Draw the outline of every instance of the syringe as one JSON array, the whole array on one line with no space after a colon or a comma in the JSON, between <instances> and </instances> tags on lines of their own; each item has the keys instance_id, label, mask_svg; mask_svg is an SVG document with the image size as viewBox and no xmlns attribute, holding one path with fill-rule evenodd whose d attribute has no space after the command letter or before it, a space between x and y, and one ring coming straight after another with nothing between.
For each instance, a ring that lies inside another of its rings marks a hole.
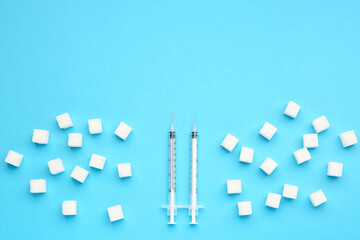
<instances>
[{"instance_id":1,"label":"syringe","mask_svg":"<svg viewBox=\"0 0 360 240\"><path fill-rule=\"evenodd\" d=\"M202 206L197 206L197 162L198 138L198 134L195 121L196 121L196 116L195 114L193 129L191 135L191 189L190 198L189 215L191 216L191 220L190 224L197 224L196 219L196 215L198 215L198 209L204 207Z\"/></svg>"},{"instance_id":2,"label":"syringe","mask_svg":"<svg viewBox=\"0 0 360 240\"><path fill-rule=\"evenodd\" d=\"M173 118L172 121L169 133L169 205L167 206L163 206L163 208L167 208L168 216L169 214L170 218L169 224L176 224L175 221L175 217L177 210L177 208L175 204L176 182L176 177L175 172L176 164L175 143L175 131L174 129Z\"/></svg>"}]
</instances>

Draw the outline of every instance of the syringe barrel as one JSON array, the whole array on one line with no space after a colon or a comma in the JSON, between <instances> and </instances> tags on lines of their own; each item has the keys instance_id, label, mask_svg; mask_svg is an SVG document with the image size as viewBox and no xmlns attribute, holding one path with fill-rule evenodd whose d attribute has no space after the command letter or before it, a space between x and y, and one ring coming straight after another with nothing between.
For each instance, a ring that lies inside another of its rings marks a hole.
<instances>
[{"instance_id":1,"label":"syringe barrel","mask_svg":"<svg viewBox=\"0 0 360 240\"><path fill-rule=\"evenodd\" d=\"M169 144L169 192L175 192L176 190L176 161L175 142L175 133L174 131L170 131L169 137L170 135Z\"/></svg>"},{"instance_id":2,"label":"syringe barrel","mask_svg":"<svg viewBox=\"0 0 360 240\"><path fill-rule=\"evenodd\" d=\"M198 143L197 132L195 131L192 132L191 149L191 191L190 198L191 196L190 202L192 206L196 206L197 202L197 161L198 161L197 157Z\"/></svg>"},{"instance_id":3,"label":"syringe barrel","mask_svg":"<svg viewBox=\"0 0 360 240\"><path fill-rule=\"evenodd\" d=\"M175 220L176 210L175 206L176 198L175 200L176 186L176 171L175 173L176 167L176 162L175 141L175 131L170 130L169 135L169 211L170 219L169 224L175 224Z\"/></svg>"}]
</instances>

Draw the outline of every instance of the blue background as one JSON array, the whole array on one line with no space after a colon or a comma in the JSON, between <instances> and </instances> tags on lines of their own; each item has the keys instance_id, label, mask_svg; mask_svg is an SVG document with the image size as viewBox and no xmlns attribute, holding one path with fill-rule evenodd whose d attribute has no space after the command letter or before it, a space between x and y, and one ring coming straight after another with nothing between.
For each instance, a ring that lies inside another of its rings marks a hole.
<instances>
[{"instance_id":1,"label":"blue background","mask_svg":"<svg viewBox=\"0 0 360 240\"><path fill-rule=\"evenodd\" d=\"M342 238L360 239L359 145L342 149L338 134L353 129L359 134L360 114L358 110L360 83L360 1L95 1L30 1L0 0L0 124L2 128L0 140L0 154L3 162L9 149L25 154L21 168L10 167L4 161L0 166L0 239L182 239L186 238L209 239L275 238L320 239ZM190 135L195 111L199 132L199 203L205 205L198 218L199 226L190 226L186 210L179 210L176 226L167 226L168 216L160 206L168 203L168 133L172 111L177 132L177 204L189 204ZM303 165L297 165L291 153L302 147L302 134L313 132L311 121L324 114L329 118L331 128L319 135L320 147L311 151L312 159ZM274 210L263 206L268 192L281 193L284 183L299 185L298 200L281 199L280 209ZM47 178L47 194L33 196L29 191L29 179ZM50 130L50 143L44 147L31 142L33 128ZM280 129L270 143L258 135L258 131L266 120ZM328 161L344 162L343 178L333 179L326 176ZM78 183L68 176L76 164L91 171L85 184ZM122 205L126 219L113 223L109 222L106 208L118 204ZM78 200L78 216L63 217L60 204L65 200ZM46 162L57 157L63 158L66 172L52 177ZM231 154L221 148L220 144L227 132L239 137L239 143ZM84 148L69 149L66 135L71 132L84 133ZM119 140L113 133L120 121L128 123L134 130L126 141ZM268 155L280 164L271 176L266 176L258 167ZM308 194L322 188L329 201L317 208L312 207ZM102 118L104 132L96 137L88 133L87 121L91 118ZM253 164L238 163L241 145L256 149ZM107 156L107 162L103 171L88 168L91 153ZM55 116L69 111L75 127L65 130L59 130ZM294 121L282 114L289 99L303 107ZM227 179L242 179L242 194L231 196L226 194ZM127 179L118 179L116 164L132 162L133 177ZM252 200L253 216L238 217L237 201Z\"/></svg>"}]
</instances>

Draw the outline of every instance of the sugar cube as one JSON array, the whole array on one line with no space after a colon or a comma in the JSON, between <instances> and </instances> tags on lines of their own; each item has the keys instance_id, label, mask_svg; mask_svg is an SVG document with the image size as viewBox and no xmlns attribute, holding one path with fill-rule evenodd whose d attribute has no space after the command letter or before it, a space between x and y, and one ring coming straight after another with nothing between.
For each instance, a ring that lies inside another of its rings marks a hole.
<instances>
[{"instance_id":1,"label":"sugar cube","mask_svg":"<svg viewBox=\"0 0 360 240\"><path fill-rule=\"evenodd\" d=\"M277 209L278 208L279 208L280 201L281 199L281 195L279 194L272 193L268 193L265 205L269 207Z\"/></svg>"},{"instance_id":2,"label":"sugar cube","mask_svg":"<svg viewBox=\"0 0 360 240\"><path fill-rule=\"evenodd\" d=\"M270 175L275 169L278 165L275 161L268 157L267 157L264 162L260 165L260 169L261 169L268 175Z\"/></svg>"},{"instance_id":3,"label":"sugar cube","mask_svg":"<svg viewBox=\"0 0 360 240\"><path fill-rule=\"evenodd\" d=\"M71 147L82 147L83 137L81 133L69 133L68 136L68 146Z\"/></svg>"},{"instance_id":4,"label":"sugar cube","mask_svg":"<svg viewBox=\"0 0 360 240\"><path fill-rule=\"evenodd\" d=\"M82 183L84 183L89 173L88 171L78 166L75 166L75 167L72 172L70 176L72 178Z\"/></svg>"},{"instance_id":5,"label":"sugar cube","mask_svg":"<svg viewBox=\"0 0 360 240\"><path fill-rule=\"evenodd\" d=\"M342 163L334 162L330 162L328 163L327 176L337 177L341 177L342 175L343 168L343 164Z\"/></svg>"},{"instance_id":6,"label":"sugar cube","mask_svg":"<svg viewBox=\"0 0 360 240\"><path fill-rule=\"evenodd\" d=\"M319 133L329 128L330 126L330 124L327 119L324 115L320 117L314 120L313 120L312 124L314 129L316 133Z\"/></svg>"},{"instance_id":7,"label":"sugar cube","mask_svg":"<svg viewBox=\"0 0 360 240\"><path fill-rule=\"evenodd\" d=\"M242 192L241 184L241 180L228 180L227 183L227 193L230 194L238 194Z\"/></svg>"},{"instance_id":8,"label":"sugar cube","mask_svg":"<svg viewBox=\"0 0 360 240\"><path fill-rule=\"evenodd\" d=\"M120 178L130 177L132 176L131 169L131 164L129 163L125 163L123 164L118 164L118 173Z\"/></svg>"},{"instance_id":9,"label":"sugar cube","mask_svg":"<svg viewBox=\"0 0 360 240\"><path fill-rule=\"evenodd\" d=\"M297 162L297 164L301 164L305 162L310 160L311 158L311 156L307 148L304 148L300 149L294 152L293 154Z\"/></svg>"},{"instance_id":10,"label":"sugar cube","mask_svg":"<svg viewBox=\"0 0 360 240\"><path fill-rule=\"evenodd\" d=\"M253 159L254 151L252 148L246 147L242 147L241 150L239 161L248 163L252 163Z\"/></svg>"},{"instance_id":11,"label":"sugar cube","mask_svg":"<svg viewBox=\"0 0 360 240\"><path fill-rule=\"evenodd\" d=\"M5 159L5 162L16 167L19 167L20 166L23 159L23 155L19 153L15 152L11 150L10 149Z\"/></svg>"},{"instance_id":12,"label":"sugar cube","mask_svg":"<svg viewBox=\"0 0 360 240\"><path fill-rule=\"evenodd\" d=\"M271 140L275 133L276 133L277 129L276 127L269 123L267 121L260 130L259 133L261 135L268 140Z\"/></svg>"},{"instance_id":13,"label":"sugar cube","mask_svg":"<svg viewBox=\"0 0 360 240\"><path fill-rule=\"evenodd\" d=\"M102 170L104 166L106 158L106 157L101 156L96 154L92 154L90 161L89 166L95 168Z\"/></svg>"},{"instance_id":14,"label":"sugar cube","mask_svg":"<svg viewBox=\"0 0 360 240\"><path fill-rule=\"evenodd\" d=\"M300 106L296 103L292 101L289 101L289 102L284 112L284 114L292 118L296 118L300 109Z\"/></svg>"},{"instance_id":15,"label":"sugar cube","mask_svg":"<svg viewBox=\"0 0 360 240\"><path fill-rule=\"evenodd\" d=\"M350 130L350 131L340 134L340 139L344 148L357 144L358 142L356 135L354 130Z\"/></svg>"},{"instance_id":16,"label":"sugar cube","mask_svg":"<svg viewBox=\"0 0 360 240\"><path fill-rule=\"evenodd\" d=\"M306 148L315 148L319 146L318 139L318 134L304 134L303 137L303 147Z\"/></svg>"},{"instance_id":17,"label":"sugar cube","mask_svg":"<svg viewBox=\"0 0 360 240\"><path fill-rule=\"evenodd\" d=\"M321 189L311 194L310 195L310 199L314 207L316 207L322 204L327 201L327 199L322 190Z\"/></svg>"},{"instance_id":18,"label":"sugar cube","mask_svg":"<svg viewBox=\"0 0 360 240\"><path fill-rule=\"evenodd\" d=\"M251 201L245 201L241 202L238 202L238 212L239 216L243 216L252 215L252 212Z\"/></svg>"},{"instance_id":19,"label":"sugar cube","mask_svg":"<svg viewBox=\"0 0 360 240\"><path fill-rule=\"evenodd\" d=\"M45 193L46 191L46 180L44 179L37 179L33 180L30 180L30 192L33 193Z\"/></svg>"},{"instance_id":20,"label":"sugar cube","mask_svg":"<svg viewBox=\"0 0 360 240\"><path fill-rule=\"evenodd\" d=\"M70 216L77 215L77 201L71 200L67 200L69 201L63 201L62 206L62 214L66 216Z\"/></svg>"},{"instance_id":21,"label":"sugar cube","mask_svg":"<svg viewBox=\"0 0 360 240\"><path fill-rule=\"evenodd\" d=\"M132 129L132 128L125 123L123 122L121 122L115 131L115 134L119 137L124 140L126 140L130 133L131 133Z\"/></svg>"},{"instance_id":22,"label":"sugar cube","mask_svg":"<svg viewBox=\"0 0 360 240\"><path fill-rule=\"evenodd\" d=\"M62 129L66 129L73 126L73 124L69 114L67 113L63 113L65 114L62 114L58 116L56 116L56 120L57 120L59 128Z\"/></svg>"},{"instance_id":23,"label":"sugar cube","mask_svg":"<svg viewBox=\"0 0 360 240\"><path fill-rule=\"evenodd\" d=\"M32 142L39 144L48 144L49 138L49 131L45 130L35 129L33 131Z\"/></svg>"},{"instance_id":24,"label":"sugar cube","mask_svg":"<svg viewBox=\"0 0 360 240\"><path fill-rule=\"evenodd\" d=\"M238 143L238 139L232 135L231 134L227 134L225 138L223 140L221 144L221 146L230 152L232 152L232 151L237 144Z\"/></svg>"},{"instance_id":25,"label":"sugar cube","mask_svg":"<svg viewBox=\"0 0 360 240\"><path fill-rule=\"evenodd\" d=\"M102 124L101 119L89 119L88 122L89 130L90 134L98 134L102 132Z\"/></svg>"},{"instance_id":26,"label":"sugar cube","mask_svg":"<svg viewBox=\"0 0 360 240\"><path fill-rule=\"evenodd\" d=\"M115 205L117 206L110 207L106 210L108 210L108 214L109 216L110 222L113 222L124 218L124 216L121 205Z\"/></svg>"},{"instance_id":27,"label":"sugar cube","mask_svg":"<svg viewBox=\"0 0 360 240\"><path fill-rule=\"evenodd\" d=\"M53 159L55 160L48 161L48 166L51 174L54 175L58 174L65 171L62 161L60 158L56 158L58 159Z\"/></svg>"},{"instance_id":28,"label":"sugar cube","mask_svg":"<svg viewBox=\"0 0 360 240\"><path fill-rule=\"evenodd\" d=\"M291 185L287 184L284 184L283 192L282 196L286 198L295 199L297 198L298 188L298 186Z\"/></svg>"}]
</instances>

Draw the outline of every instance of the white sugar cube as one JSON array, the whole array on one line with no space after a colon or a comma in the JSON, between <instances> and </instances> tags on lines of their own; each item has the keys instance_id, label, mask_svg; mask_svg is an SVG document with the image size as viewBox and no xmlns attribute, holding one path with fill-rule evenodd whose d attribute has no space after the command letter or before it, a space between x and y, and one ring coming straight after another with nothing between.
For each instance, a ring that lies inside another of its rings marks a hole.
<instances>
[{"instance_id":1,"label":"white sugar cube","mask_svg":"<svg viewBox=\"0 0 360 240\"><path fill-rule=\"evenodd\" d=\"M265 205L272 208L277 208L275 209L279 208L280 201L281 199L281 195L279 194L272 193L268 193Z\"/></svg>"},{"instance_id":2,"label":"white sugar cube","mask_svg":"<svg viewBox=\"0 0 360 240\"><path fill-rule=\"evenodd\" d=\"M48 144L49 138L49 131L45 130L35 129L33 131L32 142L39 144Z\"/></svg>"},{"instance_id":3,"label":"white sugar cube","mask_svg":"<svg viewBox=\"0 0 360 240\"><path fill-rule=\"evenodd\" d=\"M57 120L59 128L62 129L66 129L73 126L73 124L69 114L67 113L63 113L65 114L62 114L58 116L56 116L56 120Z\"/></svg>"},{"instance_id":4,"label":"white sugar cube","mask_svg":"<svg viewBox=\"0 0 360 240\"><path fill-rule=\"evenodd\" d=\"M225 138L223 140L221 144L221 146L230 152L232 152L232 151L237 144L238 143L238 139L232 135L231 134L227 134Z\"/></svg>"},{"instance_id":5,"label":"white sugar cube","mask_svg":"<svg viewBox=\"0 0 360 240\"><path fill-rule=\"evenodd\" d=\"M301 164L305 162L310 160L311 158L311 156L307 148L304 148L300 149L294 152L293 154L297 162L297 164Z\"/></svg>"},{"instance_id":6,"label":"white sugar cube","mask_svg":"<svg viewBox=\"0 0 360 240\"><path fill-rule=\"evenodd\" d=\"M230 194L237 194L241 193L242 190L241 185L241 180L228 180L227 183L227 193Z\"/></svg>"},{"instance_id":7,"label":"white sugar cube","mask_svg":"<svg viewBox=\"0 0 360 240\"><path fill-rule=\"evenodd\" d=\"M118 173L120 178L130 177L132 176L131 169L131 164L129 163L125 163L123 164L118 164Z\"/></svg>"},{"instance_id":8,"label":"white sugar cube","mask_svg":"<svg viewBox=\"0 0 360 240\"><path fill-rule=\"evenodd\" d=\"M254 151L252 148L244 147L242 147L241 150L239 161L248 163L252 163L253 159Z\"/></svg>"},{"instance_id":9,"label":"white sugar cube","mask_svg":"<svg viewBox=\"0 0 360 240\"><path fill-rule=\"evenodd\" d=\"M245 201L241 202L238 202L238 212L239 216L243 216L252 215L252 212L251 201Z\"/></svg>"},{"instance_id":10,"label":"white sugar cube","mask_svg":"<svg viewBox=\"0 0 360 240\"><path fill-rule=\"evenodd\" d=\"M88 171L78 166L75 166L75 167L72 172L70 176L72 178L82 183L84 183L89 173Z\"/></svg>"},{"instance_id":11,"label":"white sugar cube","mask_svg":"<svg viewBox=\"0 0 360 240\"><path fill-rule=\"evenodd\" d=\"M23 159L23 155L19 153L15 152L11 150L10 149L5 159L5 162L12 165L16 167L19 167L20 166Z\"/></svg>"},{"instance_id":12,"label":"white sugar cube","mask_svg":"<svg viewBox=\"0 0 360 240\"><path fill-rule=\"evenodd\" d=\"M83 139L83 135L80 133L69 133L68 136L68 146L71 147L82 147Z\"/></svg>"},{"instance_id":13,"label":"white sugar cube","mask_svg":"<svg viewBox=\"0 0 360 240\"><path fill-rule=\"evenodd\" d=\"M46 191L46 180L44 179L37 179L33 180L30 180L30 192L33 193L45 193Z\"/></svg>"},{"instance_id":14,"label":"white sugar cube","mask_svg":"<svg viewBox=\"0 0 360 240\"><path fill-rule=\"evenodd\" d=\"M89 119L88 122L89 130L90 134L98 134L102 132L102 124L101 119Z\"/></svg>"},{"instance_id":15,"label":"white sugar cube","mask_svg":"<svg viewBox=\"0 0 360 240\"><path fill-rule=\"evenodd\" d=\"M106 159L107 158L96 154L92 154L90 161L89 166L95 168L102 170L104 166Z\"/></svg>"},{"instance_id":16,"label":"white sugar cube","mask_svg":"<svg viewBox=\"0 0 360 240\"><path fill-rule=\"evenodd\" d=\"M327 201L327 199L322 190L321 189L311 194L310 195L310 199L314 207L316 207Z\"/></svg>"},{"instance_id":17,"label":"white sugar cube","mask_svg":"<svg viewBox=\"0 0 360 240\"><path fill-rule=\"evenodd\" d=\"M300 106L296 103L292 101L289 101L289 102L284 112L284 114L292 118L296 118L300 109Z\"/></svg>"},{"instance_id":18,"label":"white sugar cube","mask_svg":"<svg viewBox=\"0 0 360 240\"><path fill-rule=\"evenodd\" d=\"M329 162L328 165L327 174L328 176L337 177L341 177L342 175L343 168L343 164L341 163L333 162Z\"/></svg>"},{"instance_id":19,"label":"white sugar cube","mask_svg":"<svg viewBox=\"0 0 360 240\"><path fill-rule=\"evenodd\" d=\"M121 122L117 128L115 132L115 134L119 137L124 140L126 140L130 133L131 133L132 129L132 128L123 122Z\"/></svg>"},{"instance_id":20,"label":"white sugar cube","mask_svg":"<svg viewBox=\"0 0 360 240\"><path fill-rule=\"evenodd\" d=\"M318 134L304 134L303 137L303 147L306 148L315 148L319 146L318 139Z\"/></svg>"},{"instance_id":21,"label":"white sugar cube","mask_svg":"<svg viewBox=\"0 0 360 240\"><path fill-rule=\"evenodd\" d=\"M298 188L298 186L291 185L287 184L284 184L283 192L282 196L286 198L295 199L297 198Z\"/></svg>"},{"instance_id":22,"label":"white sugar cube","mask_svg":"<svg viewBox=\"0 0 360 240\"><path fill-rule=\"evenodd\" d=\"M330 126L330 124L327 119L324 115L320 117L314 120L313 120L312 124L314 129L316 133L319 133L329 128Z\"/></svg>"},{"instance_id":23,"label":"white sugar cube","mask_svg":"<svg viewBox=\"0 0 360 240\"><path fill-rule=\"evenodd\" d=\"M77 201L71 200L67 200L69 201L63 201L62 206L62 214L66 216L70 216L77 215Z\"/></svg>"},{"instance_id":24,"label":"white sugar cube","mask_svg":"<svg viewBox=\"0 0 360 240\"><path fill-rule=\"evenodd\" d=\"M124 218L124 216L121 205L115 205L117 206L110 207L106 210L108 210L108 214L109 216L110 222L113 222Z\"/></svg>"},{"instance_id":25,"label":"white sugar cube","mask_svg":"<svg viewBox=\"0 0 360 240\"><path fill-rule=\"evenodd\" d=\"M357 144L358 142L356 135L354 130L350 130L352 131L345 132L341 134L340 135L340 139L344 148Z\"/></svg>"},{"instance_id":26,"label":"white sugar cube","mask_svg":"<svg viewBox=\"0 0 360 240\"><path fill-rule=\"evenodd\" d=\"M261 169L268 175L270 175L275 169L278 165L275 161L268 157L267 157L264 162L260 165L260 169Z\"/></svg>"},{"instance_id":27,"label":"white sugar cube","mask_svg":"<svg viewBox=\"0 0 360 240\"><path fill-rule=\"evenodd\" d=\"M65 171L62 161L60 158L56 158L58 159L53 159L55 160L48 161L48 166L51 174L54 175L58 174Z\"/></svg>"},{"instance_id":28,"label":"white sugar cube","mask_svg":"<svg viewBox=\"0 0 360 240\"><path fill-rule=\"evenodd\" d=\"M266 122L260 130L259 133L261 135L268 140L271 140L275 133L276 133L277 129L276 127L275 127L271 124L267 122Z\"/></svg>"}]
</instances>

